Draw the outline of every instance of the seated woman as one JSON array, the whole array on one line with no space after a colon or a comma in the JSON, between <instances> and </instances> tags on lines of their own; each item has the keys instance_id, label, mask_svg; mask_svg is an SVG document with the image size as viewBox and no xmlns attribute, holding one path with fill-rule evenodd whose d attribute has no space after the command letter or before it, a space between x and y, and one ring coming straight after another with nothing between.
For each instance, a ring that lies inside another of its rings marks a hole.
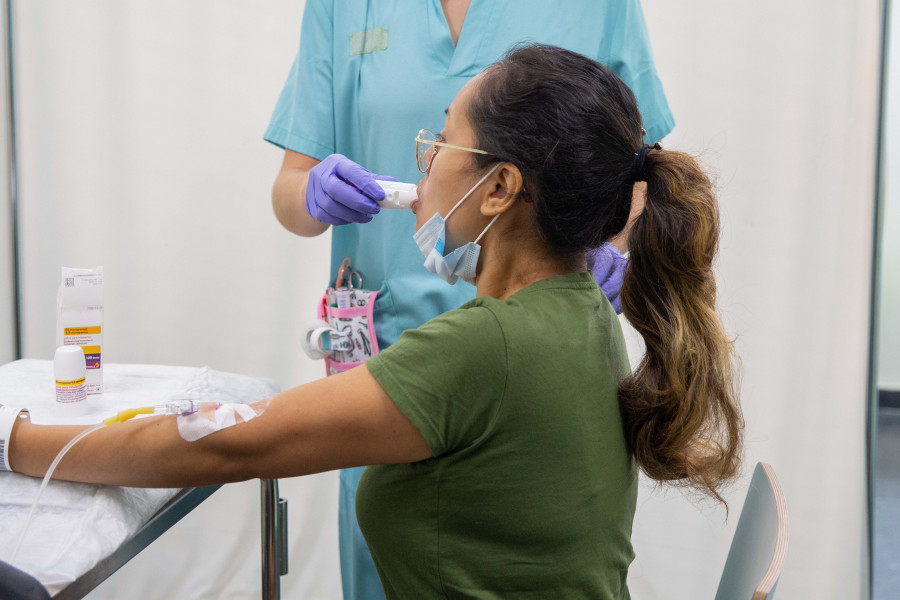
<instances>
[{"instance_id":1,"label":"seated woman","mask_svg":"<svg viewBox=\"0 0 900 600\"><path fill-rule=\"evenodd\" d=\"M257 478L280 478L369 464L359 488L358 516L389 598L627 598L626 574L633 555L630 539L640 468L653 480L688 486L722 501L718 491L739 470L742 420L733 385L732 345L716 315L713 265L718 239L717 203L708 178L689 155L642 144L642 120L633 94L608 68L580 55L550 46L520 47L467 84L449 107L444 128L437 140L424 131L416 140L421 170L416 239L430 269L451 282L460 277L476 282L478 298L411 331L364 366L275 395L259 417L188 443L181 437L174 417L154 417L105 428L76 445L57 470L60 479L132 486L192 486ZM585 266L585 253L626 229L631 261L621 294L624 313L646 341L646 356L631 375L617 316ZM83 428L33 425L21 419L10 436L10 464L15 471L41 477L60 448ZM629 226L632 192L636 181L647 181L646 204Z\"/></svg>"}]
</instances>

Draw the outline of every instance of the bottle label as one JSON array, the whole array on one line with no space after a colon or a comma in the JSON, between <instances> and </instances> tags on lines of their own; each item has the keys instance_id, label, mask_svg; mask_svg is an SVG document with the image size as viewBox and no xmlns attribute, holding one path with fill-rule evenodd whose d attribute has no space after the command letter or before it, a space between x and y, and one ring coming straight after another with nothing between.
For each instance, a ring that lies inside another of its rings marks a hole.
<instances>
[{"instance_id":1,"label":"bottle label","mask_svg":"<svg viewBox=\"0 0 900 600\"><path fill-rule=\"evenodd\" d=\"M66 403L74 403L86 400L85 378L81 378L74 380L56 380L56 398L57 402Z\"/></svg>"},{"instance_id":2,"label":"bottle label","mask_svg":"<svg viewBox=\"0 0 900 600\"><path fill-rule=\"evenodd\" d=\"M101 326L90 326L88 327L64 327L63 332L63 344L81 346L84 353L88 380L86 384L86 392L91 393L101 393L101 370L102 366L101 347L102 331Z\"/></svg>"}]
</instances>

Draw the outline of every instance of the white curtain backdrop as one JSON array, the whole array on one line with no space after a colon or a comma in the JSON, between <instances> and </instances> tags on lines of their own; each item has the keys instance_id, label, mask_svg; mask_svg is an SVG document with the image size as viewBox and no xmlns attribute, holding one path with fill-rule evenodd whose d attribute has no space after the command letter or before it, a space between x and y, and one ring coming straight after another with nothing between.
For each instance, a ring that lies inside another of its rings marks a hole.
<instances>
[{"instance_id":1,"label":"white curtain backdrop","mask_svg":"<svg viewBox=\"0 0 900 600\"><path fill-rule=\"evenodd\" d=\"M9 138L8 97L6 93L7 67L5 16L0 14L0 45L0 86L4 87L0 95L0 139L5 140L0 146L0 163L4 168L0 169L0 196L3 200L0 204L0 365L15 358L16 342L15 313L15 276L13 267L14 245L13 212L12 199L7 193L10 183L8 177L9 171L5 168L10 158L10 145L6 142Z\"/></svg>"},{"instance_id":2,"label":"white curtain backdrop","mask_svg":"<svg viewBox=\"0 0 900 600\"><path fill-rule=\"evenodd\" d=\"M15 3L21 144L23 269L25 357L49 359L53 357L56 295L61 266L105 266L104 359L110 362L210 366L219 370L275 378L284 389L322 375L325 368L302 355L297 331L310 319L327 277L331 238L299 239L282 229L272 213L269 193L283 153L261 139L298 45L303 2L280 0L249 2L202 0L28 0ZM260 586L259 483L250 482L223 489L99 588L92 598L258 598ZM290 509L290 574L282 580L284 598L341 598L337 554L337 475L328 474L280 482Z\"/></svg>"},{"instance_id":3,"label":"white curtain backdrop","mask_svg":"<svg viewBox=\"0 0 900 600\"><path fill-rule=\"evenodd\" d=\"M742 400L746 421L746 469L761 460L772 464L784 488L791 520L790 540L779 598L867 598L867 512L865 494L865 425L867 360L880 18L879 2L830 0L736 2L644 0L658 65L678 123L667 145L699 152L718 175L724 227L718 273L720 306L743 360ZM677 494L643 495L635 524L636 561L631 573L634 598L712 598L746 489L746 480L729 495L733 515L723 528L721 509L703 515Z\"/></svg>"},{"instance_id":4,"label":"white curtain backdrop","mask_svg":"<svg viewBox=\"0 0 900 600\"><path fill-rule=\"evenodd\" d=\"M281 229L271 212L268 195L282 155L260 139L297 47L303 1L31 0L16 3L25 356L52 358L56 291L60 266L104 266L106 273L106 359L111 362L193 365L274 378L285 388L319 376L323 367L303 357L297 336L326 280L329 239L297 239ZM666 145L699 153L718 176L724 227L719 268L721 310L743 358L742 398L747 422L747 475L757 459L771 463L782 482L791 516L791 538L779 597L829 599L866 598L865 414L880 4L875 0L816 0L736 2L644 0L644 6L662 79L679 124ZM258 484L251 482L225 488L99 588L91 598L254 598L259 592ZM719 507L693 504L678 494L643 489L635 525L636 560L630 574L634 599L712 598L746 491L746 479L729 494L731 518ZM290 573L282 582L284 598L340 598L336 537L336 476L328 474L281 482L290 507L291 546Z\"/></svg>"}]
</instances>

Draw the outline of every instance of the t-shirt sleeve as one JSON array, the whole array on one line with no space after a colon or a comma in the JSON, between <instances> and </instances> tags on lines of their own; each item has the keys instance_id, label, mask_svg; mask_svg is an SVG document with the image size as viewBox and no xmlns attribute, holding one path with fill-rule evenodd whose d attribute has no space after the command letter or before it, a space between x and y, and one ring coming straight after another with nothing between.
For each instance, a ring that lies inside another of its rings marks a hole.
<instances>
[{"instance_id":1,"label":"t-shirt sleeve","mask_svg":"<svg viewBox=\"0 0 900 600\"><path fill-rule=\"evenodd\" d=\"M609 46L600 60L615 72L633 91L637 99L646 130L645 143L654 143L662 139L674 128L675 122L667 101L655 64L645 19L639 0L623 0L612 4L618 9L614 19L614 26L610 28L607 39Z\"/></svg>"},{"instance_id":2,"label":"t-shirt sleeve","mask_svg":"<svg viewBox=\"0 0 900 600\"><path fill-rule=\"evenodd\" d=\"M500 407L506 387L507 355L503 333L493 313L485 307L476 306L447 312L416 329L405 331L397 342L368 361L367 368L392 400L425 438L434 455L438 456L464 448L479 439L487 430Z\"/></svg>"},{"instance_id":3,"label":"t-shirt sleeve","mask_svg":"<svg viewBox=\"0 0 900 600\"><path fill-rule=\"evenodd\" d=\"M308 0L304 8L299 49L264 136L264 139L280 147L321 159L334 152L333 57L333 13L332 0Z\"/></svg>"}]
</instances>

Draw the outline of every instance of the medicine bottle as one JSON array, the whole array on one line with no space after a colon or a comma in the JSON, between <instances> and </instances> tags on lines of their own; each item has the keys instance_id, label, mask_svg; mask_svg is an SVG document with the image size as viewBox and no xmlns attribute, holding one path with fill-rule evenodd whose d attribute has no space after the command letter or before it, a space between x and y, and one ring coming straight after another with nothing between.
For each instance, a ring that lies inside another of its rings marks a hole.
<instances>
[{"instance_id":1,"label":"medicine bottle","mask_svg":"<svg viewBox=\"0 0 900 600\"><path fill-rule=\"evenodd\" d=\"M79 345L59 346L55 352L54 363L54 371L57 403L72 405L83 402L86 398L86 390L85 386L86 368L84 352Z\"/></svg>"}]
</instances>

